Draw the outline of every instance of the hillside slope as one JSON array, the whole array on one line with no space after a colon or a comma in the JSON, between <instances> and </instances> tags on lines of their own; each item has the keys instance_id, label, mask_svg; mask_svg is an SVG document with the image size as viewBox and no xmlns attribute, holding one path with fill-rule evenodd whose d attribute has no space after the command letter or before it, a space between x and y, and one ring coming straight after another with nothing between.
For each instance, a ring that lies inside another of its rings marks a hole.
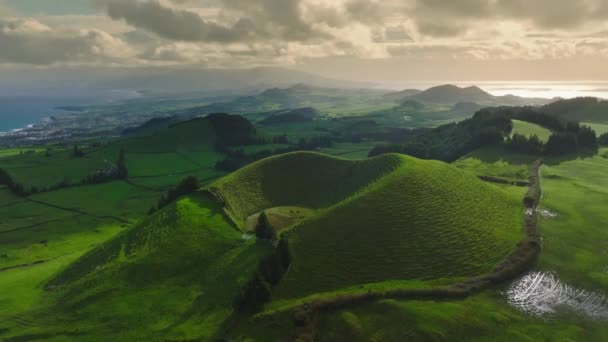
<instances>
[{"instance_id":1,"label":"hillside slope","mask_svg":"<svg viewBox=\"0 0 608 342\"><path fill-rule=\"evenodd\" d=\"M410 157L392 154L361 161L348 161L312 153L294 153L268 159L254 164L213 184L211 189L226 201L228 211L239 221L254 213L268 208L282 206L299 206L317 209L317 213L288 229L284 234L288 238L292 256L292 263L289 270L275 290L274 298L294 298L360 284L390 280L424 280L472 276L488 271L513 250L521 235L523 209L520 198L515 198L499 189L441 162L420 160Z\"/></svg>"},{"instance_id":2,"label":"hillside slope","mask_svg":"<svg viewBox=\"0 0 608 342\"><path fill-rule=\"evenodd\" d=\"M185 198L142 221L122 234L92 250L53 278L46 286L50 291L48 295L48 308L34 314L32 327L19 329L18 341L21 336L37 334L43 338L53 336L79 336L78 340L105 340L109 338L134 341L151 340L211 340L222 328L227 319L234 313L233 302L255 271L260 259L268 253L269 247L243 238L222 213L220 205L206 194L202 193Z\"/></svg>"},{"instance_id":3,"label":"hillside slope","mask_svg":"<svg viewBox=\"0 0 608 342\"><path fill-rule=\"evenodd\" d=\"M265 209L281 206L292 206L319 209L333 205L347 198L363 188L368 184L390 172L399 165L399 158L394 155L356 161L347 161L315 153L297 152L269 158L250 165L217 181L210 186L211 191L219 195L225 202L226 208L233 218L241 225L247 217Z\"/></svg>"}]
</instances>

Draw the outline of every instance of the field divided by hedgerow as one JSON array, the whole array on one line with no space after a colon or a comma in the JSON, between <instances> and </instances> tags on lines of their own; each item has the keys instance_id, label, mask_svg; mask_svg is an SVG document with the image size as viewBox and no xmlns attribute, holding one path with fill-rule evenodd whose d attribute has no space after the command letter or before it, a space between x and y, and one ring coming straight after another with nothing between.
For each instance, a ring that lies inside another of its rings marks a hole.
<instances>
[{"instance_id":1,"label":"field divided by hedgerow","mask_svg":"<svg viewBox=\"0 0 608 342\"><path fill-rule=\"evenodd\" d=\"M244 240L241 234L223 214L219 203L203 194L194 194L148 217L119 235L95 248L65 268L43 285L49 289L43 306L25 316L30 326L6 330L2 338L19 338L34 334L41 336L68 336L76 334L83 340L104 340L110 338L121 340L170 340L211 339L222 329L222 325L233 313L233 302L257 268L259 261L269 250L269 246L252 240Z\"/></svg>"}]
</instances>

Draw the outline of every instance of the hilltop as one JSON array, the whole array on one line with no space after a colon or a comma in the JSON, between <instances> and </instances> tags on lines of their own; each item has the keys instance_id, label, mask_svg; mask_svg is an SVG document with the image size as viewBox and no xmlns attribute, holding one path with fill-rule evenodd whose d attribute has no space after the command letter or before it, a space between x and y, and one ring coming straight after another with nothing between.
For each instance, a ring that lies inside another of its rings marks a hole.
<instances>
[{"instance_id":1,"label":"hilltop","mask_svg":"<svg viewBox=\"0 0 608 342\"><path fill-rule=\"evenodd\" d=\"M540 109L544 112L550 114L564 120L576 122L583 121L599 123L608 123L608 101L592 97L581 97L567 100L561 100L545 105Z\"/></svg>"},{"instance_id":2,"label":"hilltop","mask_svg":"<svg viewBox=\"0 0 608 342\"><path fill-rule=\"evenodd\" d=\"M282 234L288 241L292 255L292 265L275 290L274 298L294 298L356 285L391 280L411 280L466 277L489 271L511 251L520 237L522 210L519 198L513 198L500 190L446 164L434 161L424 161L405 156L393 154L360 161L348 161L312 153L293 153L267 159L253 164L218 181L209 188L225 202L227 212L241 227L249 216L270 208L287 206L314 209L315 213L285 230Z\"/></svg>"},{"instance_id":3,"label":"hilltop","mask_svg":"<svg viewBox=\"0 0 608 342\"><path fill-rule=\"evenodd\" d=\"M471 102L480 103L492 101L495 98L490 94L475 86L463 88L453 85L444 85L430 88L410 97L420 101L433 103L452 104L460 102Z\"/></svg>"},{"instance_id":4,"label":"hilltop","mask_svg":"<svg viewBox=\"0 0 608 342\"><path fill-rule=\"evenodd\" d=\"M469 107L472 104L485 106L504 105L539 105L551 102L551 100L538 98L525 98L513 95L495 96L476 86L460 87L451 84L447 84L429 88L423 91L417 92L409 90L405 90L401 92L387 94L388 97L399 101L408 100L414 100L430 104L455 105L459 103L468 103ZM400 93L403 96L399 97Z\"/></svg>"}]
</instances>

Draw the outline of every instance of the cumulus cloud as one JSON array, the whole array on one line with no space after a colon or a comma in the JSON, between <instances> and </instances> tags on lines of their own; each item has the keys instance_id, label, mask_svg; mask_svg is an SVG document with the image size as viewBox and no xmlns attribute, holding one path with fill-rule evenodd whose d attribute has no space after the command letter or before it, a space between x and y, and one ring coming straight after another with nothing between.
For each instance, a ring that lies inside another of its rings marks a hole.
<instances>
[{"instance_id":1,"label":"cumulus cloud","mask_svg":"<svg viewBox=\"0 0 608 342\"><path fill-rule=\"evenodd\" d=\"M231 42L245 37L248 33L248 23L244 21L237 22L233 27L226 27L205 20L200 16L192 11L171 7L169 3L156 0L148 1L135 1L113 0L107 3L107 13L112 19L119 20L123 20L130 25L153 32L164 38L176 40L191 41L220 41Z\"/></svg>"},{"instance_id":2,"label":"cumulus cloud","mask_svg":"<svg viewBox=\"0 0 608 342\"><path fill-rule=\"evenodd\" d=\"M0 45L12 47L0 50L0 61L22 62L36 64L51 64L66 61L84 61L132 64L173 64L191 63L209 66L251 66L281 64L296 64L306 59L339 56L353 56L365 59L388 58L451 58L481 60L524 59L528 60L569 58L578 55L606 55L605 41L608 37L601 32L608 32L608 0L449 0L160 0L94 0L101 6L98 15L65 17L51 16L0 21Z\"/></svg>"},{"instance_id":3,"label":"cumulus cloud","mask_svg":"<svg viewBox=\"0 0 608 342\"><path fill-rule=\"evenodd\" d=\"M82 61L104 61L109 62L128 57L130 49L124 42L102 31L93 29L74 32L58 32L34 19L14 19L0 21L0 60L6 62L45 65L65 62Z\"/></svg>"}]
</instances>

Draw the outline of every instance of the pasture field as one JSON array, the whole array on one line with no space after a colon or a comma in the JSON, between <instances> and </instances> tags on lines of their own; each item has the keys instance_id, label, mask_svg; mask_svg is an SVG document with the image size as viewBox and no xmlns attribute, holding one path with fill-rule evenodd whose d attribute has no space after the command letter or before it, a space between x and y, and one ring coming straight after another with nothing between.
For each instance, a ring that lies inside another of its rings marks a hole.
<instances>
[{"instance_id":1,"label":"pasture field","mask_svg":"<svg viewBox=\"0 0 608 342\"><path fill-rule=\"evenodd\" d=\"M93 249L73 263L51 276L45 267L54 268L51 264L41 267L34 289L23 294L40 296L40 287L46 283L51 290L46 292L42 304L12 319L0 321L0 336L8 340L38 336L43 339L67 340L74 336L81 340L95 340L113 338L120 340L179 339L210 339L223 329L223 324L233 313L233 300L255 270L260 259L270 248L253 240L244 240L222 213L221 208L215 201L202 194L185 198L140 222L127 231ZM0 285L9 289L16 284L8 280L20 278L3 279L0 274ZM22 321L28 322L27 326L19 326ZM22 305L24 309L32 306Z\"/></svg>"},{"instance_id":2,"label":"pasture field","mask_svg":"<svg viewBox=\"0 0 608 342\"><path fill-rule=\"evenodd\" d=\"M590 127L595 131L598 136L608 132L608 124L595 123L583 122L582 124Z\"/></svg>"},{"instance_id":3,"label":"pasture field","mask_svg":"<svg viewBox=\"0 0 608 342\"><path fill-rule=\"evenodd\" d=\"M165 187L175 184L174 180L176 175L182 178L191 175L200 175L204 179L216 175L215 164L223 156L213 148L216 136L210 124L205 120L193 120L147 136L127 138L96 147L90 146L79 146L85 156L76 159L72 154L73 150L71 146L67 147L54 146L48 154L44 151L36 151L20 154L14 154L1 159L0 167L6 170L16 182L22 184L28 189L32 187L43 188L51 187L61 183L72 185L78 184L86 177L101 169L106 169L115 165L121 149L125 149L126 163L131 178L154 179L143 183L147 186Z\"/></svg>"},{"instance_id":4,"label":"pasture field","mask_svg":"<svg viewBox=\"0 0 608 342\"><path fill-rule=\"evenodd\" d=\"M550 130L535 124L523 121L517 120L512 120L513 124L513 129L512 134L520 134L525 136L530 137L534 135L538 136L542 142L547 142L552 133Z\"/></svg>"}]
</instances>

